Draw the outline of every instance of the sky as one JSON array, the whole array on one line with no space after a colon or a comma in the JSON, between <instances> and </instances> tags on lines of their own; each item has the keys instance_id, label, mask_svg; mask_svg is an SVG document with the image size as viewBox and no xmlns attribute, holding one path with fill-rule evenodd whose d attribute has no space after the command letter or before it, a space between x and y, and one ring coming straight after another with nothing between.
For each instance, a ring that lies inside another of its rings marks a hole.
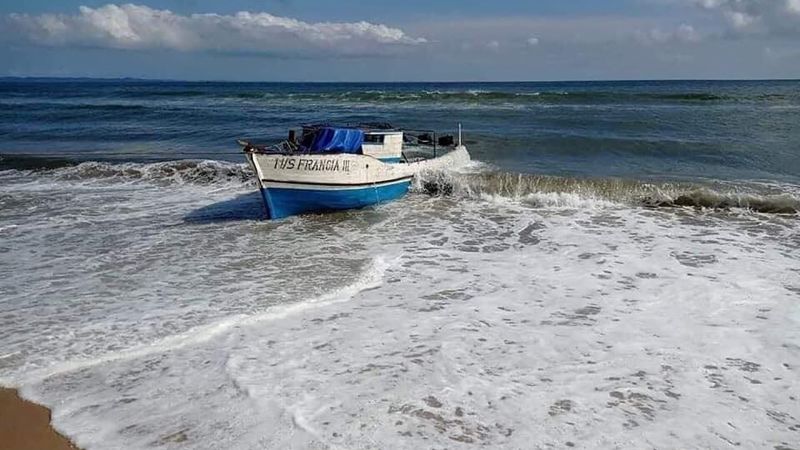
<instances>
[{"instance_id":1,"label":"sky","mask_svg":"<svg viewBox=\"0 0 800 450\"><path fill-rule=\"evenodd\" d=\"M0 0L0 76L33 76L258 81L512 81L658 79L747 79L800 78L800 0L329 0L159 0L135 0L135 4L87 0Z\"/></svg>"}]
</instances>

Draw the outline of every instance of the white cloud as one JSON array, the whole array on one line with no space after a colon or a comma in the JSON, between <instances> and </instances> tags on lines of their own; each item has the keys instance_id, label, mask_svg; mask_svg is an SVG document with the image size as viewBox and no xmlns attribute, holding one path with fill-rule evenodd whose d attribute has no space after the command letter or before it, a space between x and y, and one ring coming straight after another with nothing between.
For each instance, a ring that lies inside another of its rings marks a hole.
<instances>
[{"instance_id":1,"label":"white cloud","mask_svg":"<svg viewBox=\"0 0 800 450\"><path fill-rule=\"evenodd\" d=\"M690 0L694 3L707 10L719 13L726 21L733 32L739 34L759 34L792 35L800 34L800 0Z\"/></svg>"},{"instance_id":2,"label":"white cloud","mask_svg":"<svg viewBox=\"0 0 800 450\"><path fill-rule=\"evenodd\" d=\"M764 56L768 61L772 63L776 63L783 62L789 60L797 60L800 56L800 49L796 48L779 48L766 47L764 50Z\"/></svg>"},{"instance_id":3,"label":"white cloud","mask_svg":"<svg viewBox=\"0 0 800 450\"><path fill-rule=\"evenodd\" d=\"M289 55L325 51L348 55L379 54L399 48L418 45L426 42L425 38L411 37L398 28L366 22L334 23L330 22L312 23L265 13L239 12L233 15L205 14L178 15L168 10L157 10L146 6L130 4L109 4L98 8L80 7L78 15L44 14L40 15L12 14L5 18L7 32L6 39L21 38L37 44L51 46L88 46L123 49L169 49L183 51L201 51L205 50Z\"/></svg>"},{"instance_id":4,"label":"white cloud","mask_svg":"<svg viewBox=\"0 0 800 450\"><path fill-rule=\"evenodd\" d=\"M680 41L687 42L697 42L701 40L701 36L695 29L693 26L685 24L681 24L674 33L675 37Z\"/></svg>"},{"instance_id":5,"label":"white cloud","mask_svg":"<svg viewBox=\"0 0 800 450\"><path fill-rule=\"evenodd\" d=\"M659 18L614 16L588 17L499 17L433 21L417 23L411 26L418 33L430 37L432 47L441 48L454 41L460 46L466 41L475 49L487 49L487 43L495 40L500 43L500 50L518 50L523 51L535 45L541 46L546 42L548 49L581 48L595 48L599 46L617 47L656 41L691 42L702 40L706 34L689 24L666 26L665 21ZM650 38L645 37L652 32L648 30L656 30Z\"/></svg>"},{"instance_id":6,"label":"white cloud","mask_svg":"<svg viewBox=\"0 0 800 450\"><path fill-rule=\"evenodd\" d=\"M500 42L496 40L492 40L486 43L486 47L491 50L498 50L501 46Z\"/></svg>"},{"instance_id":7,"label":"white cloud","mask_svg":"<svg viewBox=\"0 0 800 450\"><path fill-rule=\"evenodd\" d=\"M660 28L653 28L647 31L638 31L635 36L639 42L646 44L661 44L674 42L685 43L696 43L702 41L702 36L697 32L693 26L686 24L682 24L675 29L667 31Z\"/></svg>"}]
</instances>

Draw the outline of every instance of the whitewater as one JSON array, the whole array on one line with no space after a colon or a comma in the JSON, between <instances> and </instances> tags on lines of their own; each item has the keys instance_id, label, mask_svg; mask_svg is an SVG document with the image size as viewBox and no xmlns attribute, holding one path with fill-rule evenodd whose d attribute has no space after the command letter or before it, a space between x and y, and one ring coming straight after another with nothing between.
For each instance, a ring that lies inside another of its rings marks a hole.
<instances>
[{"instance_id":1,"label":"whitewater","mask_svg":"<svg viewBox=\"0 0 800 450\"><path fill-rule=\"evenodd\" d=\"M426 173L405 199L365 210L265 221L249 171L243 164L201 160L148 163L89 162L38 169L8 168L0 172L0 344L0 382L53 409L53 425L83 449L430 448L562 448L793 448L800 437L800 265L797 185L780 182L639 181L613 178L581 179L507 172L491 164L477 163L460 173Z\"/></svg>"}]
</instances>

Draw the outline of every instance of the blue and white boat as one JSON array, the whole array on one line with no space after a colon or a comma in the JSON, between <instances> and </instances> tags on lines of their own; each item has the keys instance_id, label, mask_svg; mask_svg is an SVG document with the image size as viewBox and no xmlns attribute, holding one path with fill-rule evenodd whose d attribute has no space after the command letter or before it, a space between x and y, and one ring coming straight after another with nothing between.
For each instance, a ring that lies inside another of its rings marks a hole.
<instances>
[{"instance_id":1,"label":"blue and white boat","mask_svg":"<svg viewBox=\"0 0 800 450\"><path fill-rule=\"evenodd\" d=\"M245 141L238 141L255 173L269 218L276 219L298 214L359 208L400 198L409 191L413 177L423 171L459 167L469 162L470 156L461 140L460 125L457 142L452 136L443 136L437 139L434 132L419 132L415 134L396 129L363 127L338 127L323 125L316 125L290 131L288 140L272 146L258 146Z\"/></svg>"}]
</instances>

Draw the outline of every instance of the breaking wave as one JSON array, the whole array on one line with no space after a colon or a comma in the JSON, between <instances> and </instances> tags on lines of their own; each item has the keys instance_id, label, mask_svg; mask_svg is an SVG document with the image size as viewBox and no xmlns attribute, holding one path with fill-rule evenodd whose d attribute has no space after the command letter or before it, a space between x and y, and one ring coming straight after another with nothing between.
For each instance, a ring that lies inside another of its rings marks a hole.
<instances>
[{"instance_id":1,"label":"breaking wave","mask_svg":"<svg viewBox=\"0 0 800 450\"><path fill-rule=\"evenodd\" d=\"M204 185L222 183L249 183L253 176L250 168L247 164L208 160L182 160L147 163L128 162L124 163L116 163L92 161L78 163L67 159L27 157L1 156L0 161L0 170L14 170L54 177L61 180L102 180L127 182L142 181L160 184L195 184Z\"/></svg>"},{"instance_id":2,"label":"breaking wave","mask_svg":"<svg viewBox=\"0 0 800 450\"><path fill-rule=\"evenodd\" d=\"M611 204L653 208L690 207L709 209L723 209L740 208L763 213L784 214L797 214L800 210L800 198L789 193L763 189L759 193L754 186L730 185L705 185L689 183L650 183L633 180L615 179L586 179L512 173L508 172L487 171L478 173L435 172L421 175L415 183L415 190L433 195L445 195L467 197L499 197L519 200L535 206L552 207L585 207L589 205L602 206Z\"/></svg>"},{"instance_id":3,"label":"breaking wave","mask_svg":"<svg viewBox=\"0 0 800 450\"><path fill-rule=\"evenodd\" d=\"M627 179L607 178L577 178L515 173L478 168L474 173L439 171L419 174L415 181L414 190L419 193L467 198L495 197L517 200L536 206L547 207L582 207L612 205L655 208L690 207L709 209L741 208L763 213L788 214L800 214L800 197L798 191L753 184L666 182L647 182ZM13 170L64 180L76 180L122 182L135 182L140 181L163 185L174 184L194 184L198 185L231 184L245 186L253 183L253 172L247 164L210 160L181 160L147 163L130 162L116 163L92 161L79 163L65 159L3 156L0 159L0 170Z\"/></svg>"},{"instance_id":4,"label":"breaking wave","mask_svg":"<svg viewBox=\"0 0 800 450\"><path fill-rule=\"evenodd\" d=\"M117 179L127 181L134 181L138 180L161 183L197 184L233 183L246 183L252 179L252 172L246 164L230 163L208 160L180 160L174 161L151 163L126 163L116 164L100 162L86 162L74 166L55 170L55 175L63 179Z\"/></svg>"}]
</instances>

